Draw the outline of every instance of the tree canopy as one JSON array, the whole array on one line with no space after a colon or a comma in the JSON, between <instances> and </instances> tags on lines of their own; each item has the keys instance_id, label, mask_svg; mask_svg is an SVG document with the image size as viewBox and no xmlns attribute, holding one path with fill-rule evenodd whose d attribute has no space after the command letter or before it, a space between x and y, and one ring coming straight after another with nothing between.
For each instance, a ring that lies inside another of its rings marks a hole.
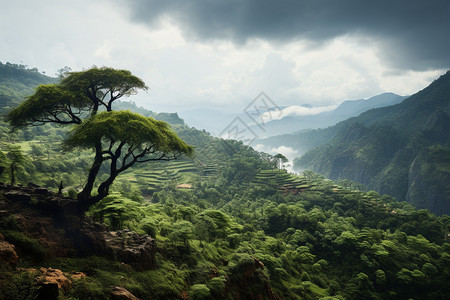
<instances>
[{"instance_id":1,"label":"tree canopy","mask_svg":"<svg viewBox=\"0 0 450 300\"><path fill-rule=\"evenodd\" d=\"M110 186L118 175L136 163L151 161L175 159L181 155L192 155L194 149L182 141L169 127L167 123L150 118L128 111L113 111L112 105L114 101L124 96L135 94L139 89L146 90L147 87L143 81L126 70L120 70L104 67L100 68L94 67L88 70L79 72L68 72L59 83L39 86L34 93L18 106L9 112L6 119L13 129L30 125L35 126L51 123L73 126L68 136L63 143L65 151L77 148L86 149L93 149L95 153L94 160L90 169L86 183L78 196L80 204L80 211L85 212L90 205L99 201L108 195ZM109 177L99 184L96 195L91 195L100 170L104 163L108 165Z\"/></svg>"},{"instance_id":2,"label":"tree canopy","mask_svg":"<svg viewBox=\"0 0 450 300\"><path fill-rule=\"evenodd\" d=\"M41 85L36 89L35 93L17 107L11 110L7 115L6 119L14 129L30 125L41 125L45 123L72 124L81 124L83 118L90 115L95 115L101 107L107 111L112 111L112 105L114 101L124 96L135 94L140 89L147 90L147 87L143 81L126 70L119 70L104 67L100 68L95 67L88 70L79 72L69 72L58 84Z\"/></svg>"},{"instance_id":3,"label":"tree canopy","mask_svg":"<svg viewBox=\"0 0 450 300\"><path fill-rule=\"evenodd\" d=\"M131 72L127 70L118 70L106 67L100 68L95 67L86 71L80 72L69 72L67 76L61 80L61 84L64 89L76 94L82 94L86 96L91 100L93 105L92 109L95 114L101 105L108 111L112 111L112 103L121 97L136 94L139 89L145 90L149 89L141 79L131 74Z\"/></svg>"},{"instance_id":4,"label":"tree canopy","mask_svg":"<svg viewBox=\"0 0 450 300\"><path fill-rule=\"evenodd\" d=\"M168 160L175 159L184 154L193 155L193 148L180 139L169 127L167 123L150 118L128 111L111 111L100 113L91 117L81 124L75 127L64 142L64 149L71 150L76 148L87 149L94 149L96 153L95 160L86 186L79 198L83 199L87 197L92 188L93 180L97 174L100 166L103 162L109 162L109 177L101 183L98 189L98 195L91 197L87 204L92 204L108 195L109 187L118 175L136 163L161 160Z\"/></svg>"},{"instance_id":5,"label":"tree canopy","mask_svg":"<svg viewBox=\"0 0 450 300\"><path fill-rule=\"evenodd\" d=\"M109 149L105 154L109 157L114 157L113 149L121 151L124 146L128 145L127 151L133 157L139 157L138 153L153 154L169 158L170 153L175 156L181 153L188 154L192 154L192 148L188 146L171 130L166 122L155 120L130 111L114 111L110 112L102 112L89 118L79 126L74 127L69 136L64 142L66 151L75 147L85 149L94 148L100 140ZM142 156L140 162L148 159Z\"/></svg>"},{"instance_id":6,"label":"tree canopy","mask_svg":"<svg viewBox=\"0 0 450 300\"><path fill-rule=\"evenodd\" d=\"M34 126L41 125L45 123L72 124L80 124L82 111L86 112L92 109L93 104L90 99L81 93L74 93L64 89L60 84L50 84L48 85L41 85L36 89L35 93L17 107L9 112L6 119L14 129L30 125Z\"/></svg>"}]
</instances>

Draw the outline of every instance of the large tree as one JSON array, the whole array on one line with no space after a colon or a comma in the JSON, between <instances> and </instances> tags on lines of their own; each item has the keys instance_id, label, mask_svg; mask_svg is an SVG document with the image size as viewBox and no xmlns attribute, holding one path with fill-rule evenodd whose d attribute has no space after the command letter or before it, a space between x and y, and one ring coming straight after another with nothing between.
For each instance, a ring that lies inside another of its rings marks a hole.
<instances>
[{"instance_id":1,"label":"large tree","mask_svg":"<svg viewBox=\"0 0 450 300\"><path fill-rule=\"evenodd\" d=\"M96 114L75 127L64 142L64 148L69 150L74 148L89 149L95 149L94 161L89 173L87 182L82 191L78 194L78 198L86 208L108 195L110 186L118 175L136 163L160 160L168 160L175 159L183 154L192 155L193 147L187 145L170 129L168 124L162 121L158 121L129 111L111 111ZM109 175L107 179L100 183L96 195L90 197L98 172L104 162L108 163Z\"/></svg>"},{"instance_id":2,"label":"large tree","mask_svg":"<svg viewBox=\"0 0 450 300\"><path fill-rule=\"evenodd\" d=\"M108 195L110 186L118 175L136 163L158 160L167 160L174 159L182 155L189 155L193 154L193 148L184 143L169 127L167 123L150 118L128 111L114 111L112 105L114 101L124 96L134 94L140 89L148 89L143 81L126 70L118 70L110 68L94 68L84 71L67 73L58 84L40 85L34 94L28 98L17 107L10 111L6 118L13 129L31 125L36 126L48 123L72 125L72 129L64 142L64 149L71 150L78 148L94 150L94 160L89 172L86 184L78 195L80 211L84 212L90 206ZM109 177L99 184L96 195L92 193L102 164L107 164L109 168Z\"/></svg>"}]
</instances>

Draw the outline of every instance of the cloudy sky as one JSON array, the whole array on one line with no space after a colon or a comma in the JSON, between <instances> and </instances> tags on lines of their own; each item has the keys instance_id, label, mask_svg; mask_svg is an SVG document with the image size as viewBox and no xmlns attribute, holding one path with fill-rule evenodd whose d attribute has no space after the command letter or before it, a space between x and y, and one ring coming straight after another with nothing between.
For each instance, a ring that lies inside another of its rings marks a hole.
<instances>
[{"instance_id":1,"label":"cloudy sky","mask_svg":"<svg viewBox=\"0 0 450 300\"><path fill-rule=\"evenodd\" d=\"M0 21L0 62L21 63L53 75L62 67L69 66L75 71L89 68L94 65L128 69L145 81L151 89L129 99L155 111L179 111L202 107L238 113L263 90L278 106L308 104L315 106L332 106L347 99L367 98L388 91L404 95L411 94L423 88L450 68L450 1L446 0L280 0L276 1L260 0L81 0L74 1L57 0L0 0L2 11Z\"/></svg>"}]
</instances>

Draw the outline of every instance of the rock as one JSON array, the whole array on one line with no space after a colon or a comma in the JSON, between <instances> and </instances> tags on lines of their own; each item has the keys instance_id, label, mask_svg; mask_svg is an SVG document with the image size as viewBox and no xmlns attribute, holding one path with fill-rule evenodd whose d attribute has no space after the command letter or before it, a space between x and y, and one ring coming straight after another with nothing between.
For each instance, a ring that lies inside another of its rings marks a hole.
<instances>
[{"instance_id":1,"label":"rock","mask_svg":"<svg viewBox=\"0 0 450 300\"><path fill-rule=\"evenodd\" d=\"M4 194L4 196L9 200L15 201L30 202L31 200L31 196L29 193L23 192L19 190L12 190Z\"/></svg>"},{"instance_id":2,"label":"rock","mask_svg":"<svg viewBox=\"0 0 450 300\"><path fill-rule=\"evenodd\" d=\"M18 259L18 255L15 251L15 246L6 241L2 240L0 240L0 265L7 265L15 267L17 263Z\"/></svg>"},{"instance_id":3,"label":"rock","mask_svg":"<svg viewBox=\"0 0 450 300\"><path fill-rule=\"evenodd\" d=\"M80 280L87 277L87 275L82 272L73 272L73 273L69 275L73 282L74 281Z\"/></svg>"},{"instance_id":4,"label":"rock","mask_svg":"<svg viewBox=\"0 0 450 300\"><path fill-rule=\"evenodd\" d=\"M38 240L39 244L45 249L45 255L52 257L59 257L68 255L72 246L70 244L70 240L60 233L58 232L54 225L54 219L49 217L31 217L27 215L16 214L12 215L14 222L20 230L22 232L29 237ZM26 249L18 249L22 251Z\"/></svg>"},{"instance_id":5,"label":"rock","mask_svg":"<svg viewBox=\"0 0 450 300\"><path fill-rule=\"evenodd\" d=\"M80 250L86 254L92 254L105 257L109 257L113 259L118 260L133 267L137 271L156 269L156 241L148 235L141 235L127 230L115 232L111 232L107 230L106 226L94 222L90 219L86 218L83 224L79 240L77 244Z\"/></svg>"},{"instance_id":6,"label":"rock","mask_svg":"<svg viewBox=\"0 0 450 300\"><path fill-rule=\"evenodd\" d=\"M38 293L37 300L58 300L59 296L59 289L57 284L55 283L42 283Z\"/></svg>"},{"instance_id":7,"label":"rock","mask_svg":"<svg viewBox=\"0 0 450 300\"><path fill-rule=\"evenodd\" d=\"M41 274L42 275L38 277L38 282L42 285L52 285L56 284L59 290L60 288L65 294L69 291L71 286L71 282L65 275L62 271L58 269L46 268L41 268L40 270Z\"/></svg>"},{"instance_id":8,"label":"rock","mask_svg":"<svg viewBox=\"0 0 450 300\"><path fill-rule=\"evenodd\" d=\"M270 285L269 280L266 276L263 271L265 267L263 262L252 256L251 257L252 261L249 261L231 275L229 284L235 289L236 289L238 294L236 298L238 299L255 300L263 299L274 300L282 300L279 296L275 294Z\"/></svg>"},{"instance_id":9,"label":"rock","mask_svg":"<svg viewBox=\"0 0 450 300\"><path fill-rule=\"evenodd\" d=\"M39 187L37 188L35 188L34 191L36 194L51 194L51 193L48 189Z\"/></svg>"},{"instance_id":10,"label":"rock","mask_svg":"<svg viewBox=\"0 0 450 300\"><path fill-rule=\"evenodd\" d=\"M139 300L139 299L123 287L118 287L116 286L112 288L111 295L111 300Z\"/></svg>"},{"instance_id":11,"label":"rock","mask_svg":"<svg viewBox=\"0 0 450 300\"><path fill-rule=\"evenodd\" d=\"M84 273L80 272L73 272L69 274L62 271L58 269L48 268L40 268L39 270L31 268L19 268L18 271L27 272L35 277L36 283L40 288L36 299L47 300L55 300L59 299L60 291L66 295L70 290L73 282L87 277Z\"/></svg>"}]
</instances>

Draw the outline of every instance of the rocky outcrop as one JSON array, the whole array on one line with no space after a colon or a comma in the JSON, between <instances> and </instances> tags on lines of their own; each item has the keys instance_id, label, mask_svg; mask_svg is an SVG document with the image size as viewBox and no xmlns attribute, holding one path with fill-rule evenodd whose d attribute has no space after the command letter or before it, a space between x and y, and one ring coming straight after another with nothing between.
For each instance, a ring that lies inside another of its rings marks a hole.
<instances>
[{"instance_id":1,"label":"rocky outcrop","mask_svg":"<svg viewBox=\"0 0 450 300\"><path fill-rule=\"evenodd\" d=\"M72 282L66 275L65 273L58 269L46 268L40 268L41 275L37 278L37 282L41 285L46 289L45 287L50 290L54 290L56 287L56 290L61 290L65 294L70 290ZM50 288L48 287L53 286Z\"/></svg>"},{"instance_id":2,"label":"rocky outcrop","mask_svg":"<svg viewBox=\"0 0 450 300\"><path fill-rule=\"evenodd\" d=\"M72 287L73 282L81 279L87 276L83 273L79 272L69 273L65 273L58 269L48 268L40 268L39 270L35 269L19 269L20 271L25 272L32 274L35 278L36 285L39 286L38 294L36 299L41 300L55 300L60 299L59 296L61 294L67 295Z\"/></svg>"},{"instance_id":3,"label":"rocky outcrop","mask_svg":"<svg viewBox=\"0 0 450 300\"><path fill-rule=\"evenodd\" d=\"M251 261L247 261L245 264L241 264L239 268L235 270L233 274L230 278L230 282L229 291L232 295L233 299L244 300L257 300L261 299L276 300L281 300L281 298L274 293L269 283L269 279L264 273L265 266L261 261L254 257L251 257Z\"/></svg>"},{"instance_id":4,"label":"rocky outcrop","mask_svg":"<svg viewBox=\"0 0 450 300\"><path fill-rule=\"evenodd\" d=\"M15 249L14 245L13 245L8 242L3 240L3 235L0 234L0 266L5 265L15 267L17 263L18 259L18 255L15 251Z\"/></svg>"},{"instance_id":5,"label":"rocky outcrop","mask_svg":"<svg viewBox=\"0 0 450 300\"><path fill-rule=\"evenodd\" d=\"M101 256L120 261L131 266L136 270L147 270L156 268L156 241L148 235L142 235L126 230L114 232L109 231L106 226L95 222L88 218L80 219L77 209L76 200L64 197L41 187L31 184L25 187L11 187L0 183L0 191L4 196L4 200L0 200L0 212L2 216L11 218L16 230L31 238L36 239L50 257L66 256L76 251L80 254Z\"/></svg>"},{"instance_id":6,"label":"rocky outcrop","mask_svg":"<svg viewBox=\"0 0 450 300\"><path fill-rule=\"evenodd\" d=\"M26 186L9 186L3 183L0 183L0 191L2 191L6 199L17 205L20 204L32 206L34 210L39 210L43 212L48 216L57 217L63 217L66 215L73 215L76 211L76 200L62 196L47 189L31 183Z\"/></svg>"},{"instance_id":7,"label":"rocky outcrop","mask_svg":"<svg viewBox=\"0 0 450 300\"><path fill-rule=\"evenodd\" d=\"M118 287L116 286L112 288L111 295L111 300L139 300L139 299L123 287Z\"/></svg>"},{"instance_id":8,"label":"rocky outcrop","mask_svg":"<svg viewBox=\"0 0 450 300\"><path fill-rule=\"evenodd\" d=\"M92 254L102 256L106 256L132 266L136 270L140 271L152 269L157 269L155 257L156 253L156 241L148 235L140 235L129 230L115 231L108 231L105 225L93 222L90 218L86 218L83 223L80 236L77 245L78 248L86 254Z\"/></svg>"}]
</instances>

